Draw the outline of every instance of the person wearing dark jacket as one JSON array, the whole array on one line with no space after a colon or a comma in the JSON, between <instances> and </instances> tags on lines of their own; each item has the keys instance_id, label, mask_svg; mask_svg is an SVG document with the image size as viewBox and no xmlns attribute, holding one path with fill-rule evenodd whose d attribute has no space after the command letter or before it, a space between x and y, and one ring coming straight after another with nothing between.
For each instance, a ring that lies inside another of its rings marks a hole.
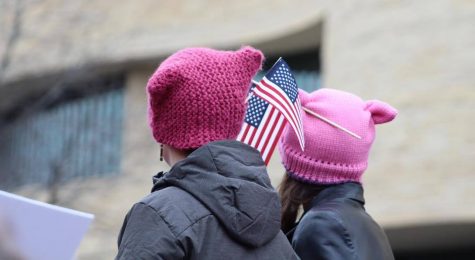
<instances>
[{"instance_id":1,"label":"person wearing dark jacket","mask_svg":"<svg viewBox=\"0 0 475 260\"><path fill-rule=\"evenodd\" d=\"M365 210L364 205L363 187L361 183L362 174L366 170L369 151L375 137L375 125L392 121L397 114L396 110L386 103L377 100L365 101L350 93L331 89L321 89L309 94L304 91L298 92L304 112L302 116L305 142L305 151L301 150L297 137L289 126L285 129L279 144L279 150L286 170L286 174L280 186L280 191L282 206L282 230L286 233L300 259L380 260L395 259L385 233ZM300 206L303 208L303 214L297 224L296 222Z\"/></svg>"},{"instance_id":2,"label":"person wearing dark jacket","mask_svg":"<svg viewBox=\"0 0 475 260\"><path fill-rule=\"evenodd\" d=\"M261 66L263 56L261 52L250 47L245 47L237 51L220 51L204 48L190 48L179 51L165 60L151 77L147 85L149 100L149 121L155 140L163 146L163 158L172 167L169 172L157 174L154 178L153 192L134 205L125 218L118 240L119 249L116 259L298 259L290 244L280 229L280 203L277 192L272 187L264 164L257 150L235 140L241 127L246 107L245 101L252 78Z\"/></svg>"}]
</instances>

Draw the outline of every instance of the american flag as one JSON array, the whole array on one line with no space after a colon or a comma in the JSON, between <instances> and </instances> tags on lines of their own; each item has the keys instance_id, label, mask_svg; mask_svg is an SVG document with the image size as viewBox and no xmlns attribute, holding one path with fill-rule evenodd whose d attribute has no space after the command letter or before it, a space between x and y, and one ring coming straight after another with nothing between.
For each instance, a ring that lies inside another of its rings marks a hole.
<instances>
[{"instance_id":1,"label":"american flag","mask_svg":"<svg viewBox=\"0 0 475 260\"><path fill-rule=\"evenodd\" d=\"M287 120L297 134L302 150L304 149L303 129L302 126L300 101L298 97L298 90L296 82L287 63L281 57L262 79L262 80L251 87L246 114L243 126L238 136L237 140L246 143L260 151L262 157L266 165L269 161L285 126Z\"/></svg>"}]
</instances>

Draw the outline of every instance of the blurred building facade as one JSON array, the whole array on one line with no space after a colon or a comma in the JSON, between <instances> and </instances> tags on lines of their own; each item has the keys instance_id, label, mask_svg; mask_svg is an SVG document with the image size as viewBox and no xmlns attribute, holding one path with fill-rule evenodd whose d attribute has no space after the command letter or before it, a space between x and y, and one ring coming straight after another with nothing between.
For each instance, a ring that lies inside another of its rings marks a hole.
<instances>
[{"instance_id":1,"label":"blurred building facade","mask_svg":"<svg viewBox=\"0 0 475 260\"><path fill-rule=\"evenodd\" d=\"M115 254L115 239L125 214L133 202L146 195L151 186L151 175L167 167L158 161L159 147L154 143L146 121L145 82L161 60L178 49L193 46L204 46L222 49L235 49L247 44L260 48L267 57L266 68L279 56L285 57L297 74L299 86L310 91L319 87L328 87L350 91L366 99L381 99L398 108L400 114L394 122L379 127L364 181L368 210L387 231L398 259L442 259L446 256L473 257L475 242L475 138L471 131L475 123L475 32L475 2L463 0L408 1L398 0L325 1L319 0L294 2L288 0L266 1L249 0L245 1L119 1L5 0L0 2L0 172L1 187L27 196L94 213L96 220L79 250L79 259L109 259ZM278 185L284 169L276 152L268 168L274 185Z\"/></svg>"}]
</instances>

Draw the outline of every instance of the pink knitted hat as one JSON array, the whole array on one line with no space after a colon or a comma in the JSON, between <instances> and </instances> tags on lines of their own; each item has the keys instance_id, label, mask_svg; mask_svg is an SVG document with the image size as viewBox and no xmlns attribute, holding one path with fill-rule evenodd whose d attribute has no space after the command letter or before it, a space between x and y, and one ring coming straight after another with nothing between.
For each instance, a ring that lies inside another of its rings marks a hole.
<instances>
[{"instance_id":1,"label":"pink knitted hat","mask_svg":"<svg viewBox=\"0 0 475 260\"><path fill-rule=\"evenodd\" d=\"M264 57L261 52L251 47L244 47L237 51L221 51L205 48L190 48L181 50L172 55L162 63L148 81L147 88L149 102L148 117L155 141L180 149L187 149L196 148L211 141L226 139L235 139L241 128L246 109L245 100L253 77L261 67Z\"/></svg>"},{"instance_id":2,"label":"pink knitted hat","mask_svg":"<svg viewBox=\"0 0 475 260\"><path fill-rule=\"evenodd\" d=\"M302 113L305 142L305 151L301 150L298 140L291 127L287 126L280 140L279 149L283 162L289 176L304 182L318 184L334 184L348 182L361 182L362 173L367 169L368 154L375 137L375 124L381 124L393 120L397 114L396 110L388 104L377 100L365 101L353 94L332 89L320 89L309 94L300 90L299 95L302 106L336 123L361 137L358 139L304 111Z\"/></svg>"}]
</instances>

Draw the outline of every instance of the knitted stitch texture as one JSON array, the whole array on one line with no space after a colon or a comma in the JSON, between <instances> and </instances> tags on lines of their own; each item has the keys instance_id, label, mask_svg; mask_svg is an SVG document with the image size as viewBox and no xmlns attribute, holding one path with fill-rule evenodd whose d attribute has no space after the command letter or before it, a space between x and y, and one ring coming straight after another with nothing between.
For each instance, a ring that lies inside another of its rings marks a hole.
<instances>
[{"instance_id":1,"label":"knitted stitch texture","mask_svg":"<svg viewBox=\"0 0 475 260\"><path fill-rule=\"evenodd\" d=\"M334 184L348 182L361 182L362 173L366 170L369 152L375 137L375 124L382 124L393 120L397 114L397 110L385 103L377 100L365 101L350 93L332 89L321 89L310 93L300 90L299 95L302 106L340 125L363 138L358 139L339 129L303 111L302 116L305 141L305 151L301 151L297 137L291 128L287 125L279 143L279 151L285 167L290 177L304 182L316 184Z\"/></svg>"},{"instance_id":2,"label":"knitted stitch texture","mask_svg":"<svg viewBox=\"0 0 475 260\"><path fill-rule=\"evenodd\" d=\"M241 128L246 108L245 100L253 77L261 67L264 57L261 52L248 46L236 51L222 51L205 48L189 48L178 51L163 61L150 78L147 85L148 101L148 121L156 141L180 149L190 149L199 147L211 141L236 138Z\"/></svg>"}]
</instances>

